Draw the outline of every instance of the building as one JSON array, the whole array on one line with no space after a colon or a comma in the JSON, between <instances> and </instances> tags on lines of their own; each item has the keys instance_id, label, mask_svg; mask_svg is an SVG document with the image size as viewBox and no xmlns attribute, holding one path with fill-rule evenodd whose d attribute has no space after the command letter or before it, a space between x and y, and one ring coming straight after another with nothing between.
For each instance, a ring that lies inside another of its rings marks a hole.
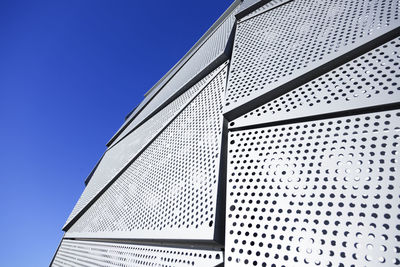
<instances>
[{"instance_id":1,"label":"building","mask_svg":"<svg viewBox=\"0 0 400 267\"><path fill-rule=\"evenodd\" d=\"M400 266L400 183L399 179L400 109L400 29L398 0L361 0L347 1L325 0L245 0L234 2L194 46L146 95L142 103L127 117L125 122L109 142L106 151L86 181L86 188L63 227L65 234L52 262L53 266L348 266Z\"/></svg>"}]
</instances>

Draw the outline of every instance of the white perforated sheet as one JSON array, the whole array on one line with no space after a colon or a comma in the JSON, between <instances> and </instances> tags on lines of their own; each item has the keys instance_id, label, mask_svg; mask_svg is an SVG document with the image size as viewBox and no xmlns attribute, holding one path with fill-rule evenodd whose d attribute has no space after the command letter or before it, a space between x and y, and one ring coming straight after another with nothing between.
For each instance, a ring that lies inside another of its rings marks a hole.
<instances>
[{"instance_id":1,"label":"white perforated sheet","mask_svg":"<svg viewBox=\"0 0 400 267\"><path fill-rule=\"evenodd\" d=\"M134 245L121 243L80 241L74 240L63 240L53 262L52 266L115 266L139 267L146 266L171 267L185 267L189 266L208 267L216 266L223 261L223 257L222 252L218 251L175 248L151 246Z\"/></svg>"},{"instance_id":2,"label":"white perforated sheet","mask_svg":"<svg viewBox=\"0 0 400 267\"><path fill-rule=\"evenodd\" d=\"M257 0L243 0L240 6L239 12L245 11L247 9L252 6L253 6L259 2L261 1Z\"/></svg>"},{"instance_id":3,"label":"white perforated sheet","mask_svg":"<svg viewBox=\"0 0 400 267\"><path fill-rule=\"evenodd\" d=\"M222 114L222 99L226 84L227 67L225 67L146 149L127 169L72 226L66 233L66 237L94 237L170 239L191 239L214 240L217 196L223 119Z\"/></svg>"},{"instance_id":4,"label":"white perforated sheet","mask_svg":"<svg viewBox=\"0 0 400 267\"><path fill-rule=\"evenodd\" d=\"M320 0L295 0L237 24L236 34L229 76L224 112L228 112L284 84L293 79L311 71L345 53L383 34L400 26L399 17L399 5L398 0L366 1L362 0L348 1Z\"/></svg>"},{"instance_id":5,"label":"white perforated sheet","mask_svg":"<svg viewBox=\"0 0 400 267\"><path fill-rule=\"evenodd\" d=\"M227 65L224 63L187 91L134 131L108 150L103 157L95 171L90 181L67 220L66 225L112 180L120 171L148 145L160 131L162 131L186 105L192 101L195 96Z\"/></svg>"},{"instance_id":6,"label":"white perforated sheet","mask_svg":"<svg viewBox=\"0 0 400 267\"><path fill-rule=\"evenodd\" d=\"M270 1L269 1L257 9L250 13L245 16L239 20L240 22L248 19L260 14L276 7L283 4L293 0L272 0Z\"/></svg>"},{"instance_id":7,"label":"white perforated sheet","mask_svg":"<svg viewBox=\"0 0 400 267\"><path fill-rule=\"evenodd\" d=\"M232 33L235 22L235 15L239 7L236 7L231 13L215 30L209 37L189 59L168 81L158 86L151 91L148 98L152 100L143 108L144 103L140 104L137 109L138 114L134 113L129 117L131 118L135 115L137 115L129 125L130 129L135 127L166 101L176 93L191 80L215 63L220 64L229 58L230 49L227 49L229 39ZM117 141L124 136L127 132L125 129L118 138ZM157 90L160 93L156 94Z\"/></svg>"},{"instance_id":8,"label":"white perforated sheet","mask_svg":"<svg viewBox=\"0 0 400 267\"><path fill-rule=\"evenodd\" d=\"M399 178L400 110L374 113L232 132L229 134L228 157L226 237L226 266L372 266L400 266L400 183Z\"/></svg>"},{"instance_id":9,"label":"white perforated sheet","mask_svg":"<svg viewBox=\"0 0 400 267\"><path fill-rule=\"evenodd\" d=\"M241 127L257 124L267 123L340 111L392 103L400 101L400 36L393 40L309 82L280 97L273 100L264 105L230 122L230 128Z\"/></svg>"}]
</instances>

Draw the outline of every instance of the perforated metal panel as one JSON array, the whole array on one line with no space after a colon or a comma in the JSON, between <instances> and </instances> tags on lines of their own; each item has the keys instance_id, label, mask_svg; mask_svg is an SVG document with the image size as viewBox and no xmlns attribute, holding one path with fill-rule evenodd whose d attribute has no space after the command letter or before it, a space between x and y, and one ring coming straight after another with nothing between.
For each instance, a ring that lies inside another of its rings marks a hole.
<instances>
[{"instance_id":1,"label":"perforated metal panel","mask_svg":"<svg viewBox=\"0 0 400 267\"><path fill-rule=\"evenodd\" d=\"M400 26L399 19L399 7L398 0L367 1L360 0L356 1L311 0L297 0L290 2L238 24L237 27L229 77L228 86L224 111L228 113L251 100L269 92L306 73L313 71L323 64L330 62L338 57L383 34Z\"/></svg>"},{"instance_id":2,"label":"perforated metal panel","mask_svg":"<svg viewBox=\"0 0 400 267\"><path fill-rule=\"evenodd\" d=\"M400 193L399 172L400 110L366 114L233 132L229 134L226 236L226 266L392 266L400 264Z\"/></svg>"},{"instance_id":3,"label":"perforated metal panel","mask_svg":"<svg viewBox=\"0 0 400 267\"><path fill-rule=\"evenodd\" d=\"M134 245L121 243L97 242L67 240L63 240L58 252L53 262L52 266L138 266L158 266L163 267L172 266L176 267L185 266L211 267L217 265L223 261L223 256L221 251L174 248L151 246Z\"/></svg>"},{"instance_id":4,"label":"perforated metal panel","mask_svg":"<svg viewBox=\"0 0 400 267\"><path fill-rule=\"evenodd\" d=\"M250 13L254 10L256 9L264 3L270 1L268 0L243 0L237 13L236 16L237 19L241 18Z\"/></svg>"},{"instance_id":5,"label":"perforated metal panel","mask_svg":"<svg viewBox=\"0 0 400 267\"><path fill-rule=\"evenodd\" d=\"M240 6L239 13L258 3L258 2L262 2L259 0L243 0L242 4Z\"/></svg>"},{"instance_id":6,"label":"perforated metal panel","mask_svg":"<svg viewBox=\"0 0 400 267\"><path fill-rule=\"evenodd\" d=\"M274 122L340 111L349 110L383 104L388 104L400 101L400 36L393 40L329 72L258 108L230 122L230 128L242 127L250 125Z\"/></svg>"},{"instance_id":7,"label":"perforated metal panel","mask_svg":"<svg viewBox=\"0 0 400 267\"><path fill-rule=\"evenodd\" d=\"M399 0L273 0L259 7L264 1L244 1L239 12L246 11L246 16L238 14L240 0L236 1L189 52L149 91L146 98L112 139L111 144L66 223L66 233L53 261L53 266L213 266L217 265L285 267L292 266L400 266L400 148L400 41ZM230 55L228 42L235 24L235 13L238 18L231 64L226 63L209 73Z\"/></svg>"},{"instance_id":8,"label":"perforated metal panel","mask_svg":"<svg viewBox=\"0 0 400 267\"><path fill-rule=\"evenodd\" d=\"M66 225L107 185L121 170L147 146L149 142L155 138L160 131L165 128L184 107L189 104L198 93L219 73L224 69L227 63L225 63L219 67L191 88L162 110L114 146L109 149L105 154L94 172L90 182L85 189L69 217L66 223Z\"/></svg>"},{"instance_id":9,"label":"perforated metal panel","mask_svg":"<svg viewBox=\"0 0 400 267\"><path fill-rule=\"evenodd\" d=\"M222 99L226 84L227 67L226 66L151 144L129 167L72 226L66 233L66 237L94 237L170 239L187 239L214 240L218 184L219 180L219 169L223 119L221 111L222 107Z\"/></svg>"},{"instance_id":10,"label":"perforated metal panel","mask_svg":"<svg viewBox=\"0 0 400 267\"><path fill-rule=\"evenodd\" d=\"M250 0L248 1L244 1L240 8L240 12L243 10L251 8L253 6L257 6L257 3L264 3L264 4L258 7L253 11L247 13L242 16L238 16L239 14L236 17L240 20L238 21L243 21L268 10L276 7L287 2L291 1L293 0L274 0L266 1L254 0Z\"/></svg>"},{"instance_id":11,"label":"perforated metal panel","mask_svg":"<svg viewBox=\"0 0 400 267\"><path fill-rule=\"evenodd\" d=\"M149 96L150 102L137 114L132 114L130 118L132 118L136 115L134 119L129 125L130 130L134 128L165 102L197 76L201 76L208 72L228 59L229 59L231 49L227 48L229 39L231 35L235 21L235 15L239 7L238 5L231 13L201 46L179 70L164 84L153 90ZM124 130L117 139L118 140L122 138L128 131ZM138 112L142 107L142 105L138 107Z\"/></svg>"}]
</instances>

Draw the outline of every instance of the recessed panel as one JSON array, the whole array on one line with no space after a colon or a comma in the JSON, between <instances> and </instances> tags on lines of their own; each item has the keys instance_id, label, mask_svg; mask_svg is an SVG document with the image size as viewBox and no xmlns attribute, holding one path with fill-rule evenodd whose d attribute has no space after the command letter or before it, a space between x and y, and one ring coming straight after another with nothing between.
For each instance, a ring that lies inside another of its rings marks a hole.
<instances>
[{"instance_id":1,"label":"recessed panel","mask_svg":"<svg viewBox=\"0 0 400 267\"><path fill-rule=\"evenodd\" d=\"M231 132L229 135L228 156L226 239L226 266L392 266L400 264L400 178L399 174L400 110L367 114Z\"/></svg>"},{"instance_id":2,"label":"recessed panel","mask_svg":"<svg viewBox=\"0 0 400 267\"><path fill-rule=\"evenodd\" d=\"M285 85L297 77L301 77L317 69L324 64L332 63L336 58L356 49L360 46L400 26L399 19L399 6L397 0L371 1L343 1L323 0L319 1L295 0L239 23L237 27L229 77L224 112L240 114L240 110L232 111L237 108L244 107L251 101Z\"/></svg>"},{"instance_id":3,"label":"recessed panel","mask_svg":"<svg viewBox=\"0 0 400 267\"><path fill-rule=\"evenodd\" d=\"M108 149L99 163L88 184L73 210L66 223L66 225L114 178L119 172L149 144L174 118L191 100L217 75L225 68L226 63L219 67L195 85L142 125L119 142Z\"/></svg>"},{"instance_id":4,"label":"recessed panel","mask_svg":"<svg viewBox=\"0 0 400 267\"><path fill-rule=\"evenodd\" d=\"M307 83L289 92L230 122L230 128L243 127L252 125L293 119L341 111L356 109L385 104L400 102L400 36L391 41Z\"/></svg>"},{"instance_id":5,"label":"recessed panel","mask_svg":"<svg viewBox=\"0 0 400 267\"><path fill-rule=\"evenodd\" d=\"M223 262L223 256L221 251L205 250L188 249L164 247L136 245L123 243L103 242L96 242L72 240L68 240L64 239L53 261L52 266L131 266L135 266L139 267L144 266L174 266L178 267L195 266L201 267L208 266L210 267L215 266Z\"/></svg>"},{"instance_id":6,"label":"recessed panel","mask_svg":"<svg viewBox=\"0 0 400 267\"><path fill-rule=\"evenodd\" d=\"M215 236L217 198L223 118L222 113L222 99L226 84L227 67L226 66L147 148L71 227L66 233L66 237L81 237L151 239L192 239L213 241Z\"/></svg>"}]
</instances>

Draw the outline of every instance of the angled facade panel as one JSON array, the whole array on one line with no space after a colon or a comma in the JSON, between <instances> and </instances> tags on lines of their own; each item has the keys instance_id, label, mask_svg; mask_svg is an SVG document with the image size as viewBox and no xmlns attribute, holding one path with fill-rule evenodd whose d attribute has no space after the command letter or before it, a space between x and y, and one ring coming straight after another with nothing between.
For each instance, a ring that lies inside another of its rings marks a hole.
<instances>
[{"instance_id":1,"label":"angled facade panel","mask_svg":"<svg viewBox=\"0 0 400 267\"><path fill-rule=\"evenodd\" d=\"M126 121L131 121L125 130L121 132L119 136L115 140L117 141L121 139L131 130L135 128L166 103L175 96L188 88L214 68L221 64L229 58L231 51L231 36L233 33L235 21L235 15L239 6L234 3L231 8L232 10L199 47L195 54L189 55L187 61L181 66L176 68L180 69L151 91L147 96L148 101L144 102L137 109L137 113L132 114Z\"/></svg>"},{"instance_id":2,"label":"angled facade panel","mask_svg":"<svg viewBox=\"0 0 400 267\"><path fill-rule=\"evenodd\" d=\"M216 266L222 262L222 253L218 251L189 249L159 247L155 246L133 245L121 243L109 242L94 242L86 241L64 240L54 261L52 266L128 266L132 267L141 266L196 266L200 267L207 266Z\"/></svg>"},{"instance_id":3,"label":"angled facade panel","mask_svg":"<svg viewBox=\"0 0 400 267\"><path fill-rule=\"evenodd\" d=\"M309 266L371 267L400 265L400 206L399 167L400 155L400 39L399 0L344 1L322 0L315 1L295 0L249 1L235 2L187 54L149 91L145 100L110 141L108 148L91 175L89 183L63 228L65 234L51 264L55 266L226 266L298 267ZM227 52L232 45L233 54Z\"/></svg>"},{"instance_id":4,"label":"angled facade panel","mask_svg":"<svg viewBox=\"0 0 400 267\"><path fill-rule=\"evenodd\" d=\"M308 266L392 266L399 263L399 172L398 168L399 156L399 140L400 110L389 111L268 127L232 132L229 136L228 180L226 254L225 258L227 266Z\"/></svg>"},{"instance_id":5,"label":"angled facade panel","mask_svg":"<svg viewBox=\"0 0 400 267\"><path fill-rule=\"evenodd\" d=\"M270 10L293 0L271 0L269 1L257 1L258 3L262 3L262 5L256 5L257 8L255 10L251 9L249 10L252 12L247 12L243 13L243 16L236 16L239 22L243 22L245 20L249 19L262 13L266 12Z\"/></svg>"},{"instance_id":6,"label":"angled facade panel","mask_svg":"<svg viewBox=\"0 0 400 267\"><path fill-rule=\"evenodd\" d=\"M144 148L146 148L153 139L187 106L221 71L227 65L225 64L216 69L158 113L139 127L125 138L107 150L103 157L96 168L86 188L68 219L66 225L68 225L75 217L81 211L114 179L124 170L129 163L139 155Z\"/></svg>"},{"instance_id":7,"label":"angled facade panel","mask_svg":"<svg viewBox=\"0 0 400 267\"><path fill-rule=\"evenodd\" d=\"M236 18L240 18L252 12L253 10L258 8L255 6L263 5L264 2L270 2L267 0L268 1L258 0L244 0L241 5L236 15Z\"/></svg>"},{"instance_id":8,"label":"angled facade panel","mask_svg":"<svg viewBox=\"0 0 400 267\"><path fill-rule=\"evenodd\" d=\"M72 226L66 233L66 237L80 238L105 237L109 238L166 239L178 239L185 235L185 239L214 241L217 229L215 229L217 213L217 196L219 180L219 170L223 121L221 109L226 83L227 67L225 66L218 74L197 96L166 128L122 174L88 209Z\"/></svg>"},{"instance_id":9,"label":"angled facade panel","mask_svg":"<svg viewBox=\"0 0 400 267\"><path fill-rule=\"evenodd\" d=\"M345 111L398 102L400 98L400 84L398 84L394 76L400 73L400 66L398 61L400 54L400 37L396 38L331 71L330 71L319 77L310 81L299 87L289 92L230 122L230 128L238 128L257 124L274 123L278 121L291 120L298 118L312 116L318 116L334 112Z\"/></svg>"},{"instance_id":10,"label":"angled facade panel","mask_svg":"<svg viewBox=\"0 0 400 267\"><path fill-rule=\"evenodd\" d=\"M244 0L241 5L239 10L236 15L236 18L240 21L242 21L248 18L260 13L278 6L284 3L293 0Z\"/></svg>"},{"instance_id":11,"label":"angled facade panel","mask_svg":"<svg viewBox=\"0 0 400 267\"><path fill-rule=\"evenodd\" d=\"M319 1L298 0L292 1L240 23L237 26L228 84L225 112L228 118L232 118L252 105L259 105L263 97L274 96L297 82L302 82L308 73L322 71L327 63L332 62L336 63L338 57L345 56L351 51L399 27L399 6L397 0L375 1L333 1L329 0Z\"/></svg>"}]
</instances>

